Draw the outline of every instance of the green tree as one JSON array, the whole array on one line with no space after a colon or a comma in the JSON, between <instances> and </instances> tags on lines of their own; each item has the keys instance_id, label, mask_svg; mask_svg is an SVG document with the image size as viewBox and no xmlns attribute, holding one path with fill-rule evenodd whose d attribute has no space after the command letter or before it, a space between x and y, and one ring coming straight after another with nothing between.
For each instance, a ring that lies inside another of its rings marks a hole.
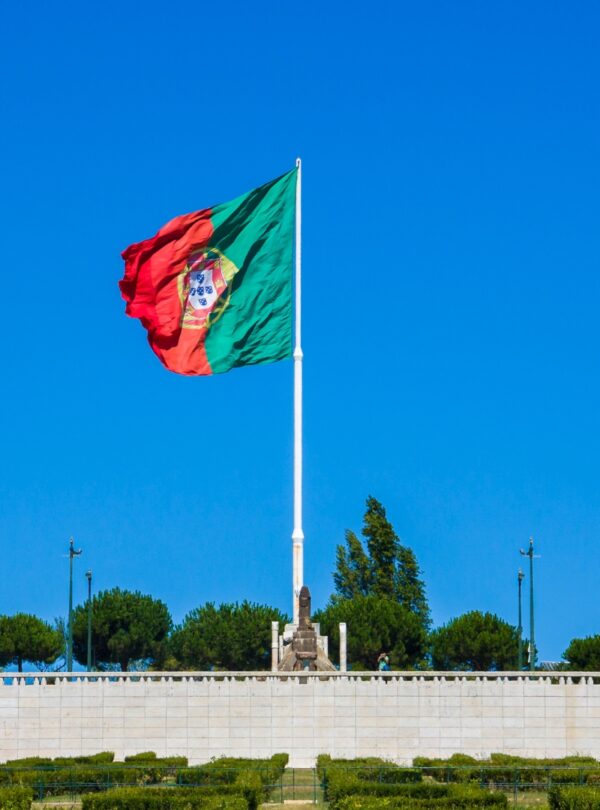
<instances>
[{"instance_id":1,"label":"green tree","mask_svg":"<svg viewBox=\"0 0 600 810\"><path fill-rule=\"evenodd\" d=\"M426 631L430 626L429 609L419 566L413 551L401 543L386 515L385 507L376 499L369 495L366 504L362 533L366 543L366 550L357 536L351 531L346 531L346 545L336 547L336 570L333 575L336 594L332 599L350 599L360 596L377 596L395 600L408 611L416 615Z\"/></svg>"},{"instance_id":2,"label":"green tree","mask_svg":"<svg viewBox=\"0 0 600 810\"><path fill-rule=\"evenodd\" d=\"M352 531L347 530L345 535L346 541L346 548L337 545L336 554L336 570L333 575L335 587L339 596L346 599L350 599L356 596L368 594L370 590L371 574L369 557L365 552L361 542Z\"/></svg>"},{"instance_id":3,"label":"green tree","mask_svg":"<svg viewBox=\"0 0 600 810\"><path fill-rule=\"evenodd\" d=\"M191 611L174 631L170 643L171 654L182 668L202 670L212 668L239 671L270 669L271 643L271 621L277 621L282 625L289 622L289 617L272 607L244 601L240 604L222 604L217 607L214 603L208 603Z\"/></svg>"},{"instance_id":4,"label":"green tree","mask_svg":"<svg viewBox=\"0 0 600 810\"><path fill-rule=\"evenodd\" d=\"M374 595L366 596L358 595L351 599L338 598L331 601L327 607L313 616L313 621L320 623L322 633L329 636L329 651L334 663L339 663L339 623L344 622L348 625L347 646L348 662L352 669L367 670L376 668L378 655L384 651L389 653L392 667L400 669L411 669L424 667L427 653L427 632L418 616L400 604L396 599Z\"/></svg>"},{"instance_id":5,"label":"green tree","mask_svg":"<svg viewBox=\"0 0 600 810\"><path fill-rule=\"evenodd\" d=\"M20 613L10 616L0 616L0 666L16 664L19 672L23 672L23 662L28 661L39 669L54 663L64 650L63 639L59 631L46 622L35 616L29 614Z\"/></svg>"},{"instance_id":6,"label":"green tree","mask_svg":"<svg viewBox=\"0 0 600 810\"><path fill-rule=\"evenodd\" d=\"M92 600L92 646L95 663L101 669L109 669L119 664L121 671L126 671L133 661L149 663L161 660L166 655L168 635L172 627L172 620L167 607L162 601L141 593L114 588L95 595ZM74 608L73 623L73 655L80 664L86 664L87 657L88 602Z\"/></svg>"},{"instance_id":7,"label":"green tree","mask_svg":"<svg viewBox=\"0 0 600 810\"><path fill-rule=\"evenodd\" d=\"M568 668L573 670L582 671L600 671L600 634L583 638L576 638L571 641L567 649L563 654L563 658L568 662Z\"/></svg>"},{"instance_id":8,"label":"green tree","mask_svg":"<svg viewBox=\"0 0 600 810\"><path fill-rule=\"evenodd\" d=\"M472 670L483 671L516 670L518 666L518 633L516 628L493 614L472 611L453 619L443 626L435 630L431 635L431 656L433 668L441 670Z\"/></svg>"}]
</instances>

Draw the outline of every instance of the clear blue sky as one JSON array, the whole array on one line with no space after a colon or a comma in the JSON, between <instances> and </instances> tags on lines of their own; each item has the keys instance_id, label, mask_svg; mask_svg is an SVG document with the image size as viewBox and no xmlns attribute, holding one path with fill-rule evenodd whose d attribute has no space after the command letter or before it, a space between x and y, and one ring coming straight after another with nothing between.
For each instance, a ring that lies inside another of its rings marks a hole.
<instances>
[{"instance_id":1,"label":"clear blue sky","mask_svg":"<svg viewBox=\"0 0 600 810\"><path fill-rule=\"evenodd\" d=\"M148 347L140 323L125 317L117 285L123 270L119 252L176 215L232 198L304 161L305 532L306 578L318 607L331 591L335 549L348 526L358 531L369 492L381 500L403 541L414 549L422 566L436 625L475 607L516 622L518 551L533 533L538 547L536 626L541 659L558 659L572 637L600 632L597 586L600 557L599 204L600 170L598 4L553 2L291 3L109 2L8 4L0 31L3 331L0 494L1 577L0 612L30 611L49 619L66 613L69 535L85 550L76 564L76 600L85 597L85 568L92 567L96 586L140 589L166 600L176 621L205 600L258 600L290 610L292 502L292 362L243 369L213 378L180 378L164 370Z\"/></svg>"}]
</instances>

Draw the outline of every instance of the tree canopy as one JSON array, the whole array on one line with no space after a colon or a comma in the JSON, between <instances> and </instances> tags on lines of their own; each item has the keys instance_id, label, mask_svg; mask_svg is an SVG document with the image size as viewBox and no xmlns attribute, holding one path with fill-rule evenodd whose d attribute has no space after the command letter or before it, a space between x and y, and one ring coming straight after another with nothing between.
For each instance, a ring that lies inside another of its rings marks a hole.
<instances>
[{"instance_id":1,"label":"tree canopy","mask_svg":"<svg viewBox=\"0 0 600 810\"><path fill-rule=\"evenodd\" d=\"M435 630L431 635L431 656L433 668L441 670L475 670L479 671L492 670L516 670L518 666L518 633L516 628L493 614L472 611L453 619L443 626Z\"/></svg>"},{"instance_id":2,"label":"tree canopy","mask_svg":"<svg viewBox=\"0 0 600 810\"><path fill-rule=\"evenodd\" d=\"M172 627L172 620L167 607L162 601L141 593L114 588L95 595L92 600L92 641L93 657L97 667L103 670L119 664L122 671L126 671L132 661L142 661L150 663L165 657L167 637ZM88 606L87 602L75 608L73 618L73 655L79 663L85 664L87 659L87 638Z\"/></svg>"},{"instance_id":3,"label":"tree canopy","mask_svg":"<svg viewBox=\"0 0 600 810\"><path fill-rule=\"evenodd\" d=\"M600 634L583 638L576 638L571 641L567 649L563 654L563 658L568 662L568 668L580 671L600 671Z\"/></svg>"},{"instance_id":4,"label":"tree canopy","mask_svg":"<svg viewBox=\"0 0 600 810\"><path fill-rule=\"evenodd\" d=\"M339 663L339 622L345 622L348 627L347 648L348 664L351 668L366 670L376 668L378 655L383 652L389 652L393 668L412 669L424 666L427 653L427 632L419 616L399 603L396 599L377 595L358 595L350 599L340 598L332 600L326 608L313 616L313 620L320 623L322 633L329 636L329 653L334 663Z\"/></svg>"},{"instance_id":5,"label":"tree canopy","mask_svg":"<svg viewBox=\"0 0 600 810\"><path fill-rule=\"evenodd\" d=\"M424 629L428 630L430 623L429 608L419 566L413 551L401 543L386 515L385 507L376 499L370 495L367 499L362 531L363 538L366 542L366 548L353 531L346 531L346 546L338 546L336 552L336 569L334 573L334 581L336 592L334 599L353 599L359 596L375 596L395 600L408 611L418 617Z\"/></svg>"},{"instance_id":6,"label":"tree canopy","mask_svg":"<svg viewBox=\"0 0 600 810\"><path fill-rule=\"evenodd\" d=\"M33 615L22 613L18 613L11 616L0 616L0 666L16 664L19 672L23 671L23 664L26 660L38 668L53 664L64 651L64 640L62 634L48 623Z\"/></svg>"},{"instance_id":7,"label":"tree canopy","mask_svg":"<svg viewBox=\"0 0 600 810\"><path fill-rule=\"evenodd\" d=\"M281 630L290 619L278 610L268 606L245 601L240 604L228 603L217 606L213 603L208 603L191 611L174 631L171 638L170 647L172 656L181 668L202 670L214 668L238 671L270 669L271 643L271 621L279 621Z\"/></svg>"}]
</instances>

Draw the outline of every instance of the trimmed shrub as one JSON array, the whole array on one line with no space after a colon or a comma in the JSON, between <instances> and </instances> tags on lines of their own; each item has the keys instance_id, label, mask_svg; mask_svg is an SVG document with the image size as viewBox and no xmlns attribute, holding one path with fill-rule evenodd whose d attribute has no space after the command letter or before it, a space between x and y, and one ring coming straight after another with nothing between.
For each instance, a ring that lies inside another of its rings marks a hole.
<instances>
[{"instance_id":1,"label":"trimmed shrub","mask_svg":"<svg viewBox=\"0 0 600 810\"><path fill-rule=\"evenodd\" d=\"M169 757L145 762L139 761L134 764L126 763L92 764L82 765L78 764L70 765L67 759L55 761L49 765L38 765L25 769L0 766L0 785L13 785L32 786L37 798L68 792L84 793L105 790L110 787L151 785L175 779L179 769L187 765L187 757Z\"/></svg>"},{"instance_id":2,"label":"trimmed shrub","mask_svg":"<svg viewBox=\"0 0 600 810\"><path fill-rule=\"evenodd\" d=\"M5 762L3 767L11 767L28 768L52 765L52 758L44 757L28 757L23 759L8 760Z\"/></svg>"},{"instance_id":3,"label":"trimmed shrub","mask_svg":"<svg viewBox=\"0 0 600 810\"><path fill-rule=\"evenodd\" d=\"M241 772L251 771L258 775L262 785L273 785L280 779L289 759L288 754L275 754L269 759L225 758L220 758L200 766L177 771L177 783L188 785L225 785L235 783Z\"/></svg>"},{"instance_id":4,"label":"trimmed shrub","mask_svg":"<svg viewBox=\"0 0 600 810\"><path fill-rule=\"evenodd\" d=\"M33 798L33 793L31 789L20 787L10 787L0 789L0 810L30 810L31 805Z\"/></svg>"},{"instance_id":5,"label":"trimmed shrub","mask_svg":"<svg viewBox=\"0 0 600 810\"><path fill-rule=\"evenodd\" d=\"M26 770L0 768L0 784L25 786L33 788L36 799L67 792L75 792L79 793L101 791L114 786L138 786L150 781L143 769L130 767L116 764L104 767L80 765L75 765L71 767L49 768L41 768Z\"/></svg>"},{"instance_id":6,"label":"trimmed shrub","mask_svg":"<svg viewBox=\"0 0 600 810\"><path fill-rule=\"evenodd\" d=\"M550 810L600 810L600 789L587 787L575 787L561 788L551 788L548 794L548 799Z\"/></svg>"},{"instance_id":7,"label":"trimmed shrub","mask_svg":"<svg viewBox=\"0 0 600 810\"><path fill-rule=\"evenodd\" d=\"M64 765L66 766L78 764L111 764L114 760L114 752L100 752L94 755L90 755L71 757L58 757L53 759L48 757L31 757L12 760L8 760L3 764L8 767L31 768L49 766Z\"/></svg>"},{"instance_id":8,"label":"trimmed shrub","mask_svg":"<svg viewBox=\"0 0 600 810\"><path fill-rule=\"evenodd\" d=\"M244 796L249 810L253 810L268 796L268 786L273 785L279 780L288 760L288 754L278 754L269 759L258 760L226 758L214 761L198 768L187 768L187 757L152 758L152 751L133 756L127 763L112 763L104 765L82 764L64 765L73 760L63 759L60 767L56 767L57 762L40 764L40 758L35 758L35 766L23 767L0 767L0 786L14 786L29 787L37 799L65 793L89 794L102 792L116 788L131 788L147 786L160 786L163 782L177 780L178 785L200 786L204 788L203 795ZM107 753L100 756L113 756Z\"/></svg>"},{"instance_id":9,"label":"trimmed shrub","mask_svg":"<svg viewBox=\"0 0 600 810\"><path fill-rule=\"evenodd\" d=\"M201 789L159 788L141 789L117 789L101 794L82 796L82 810L248 810L249 805L242 796L215 796Z\"/></svg>"},{"instance_id":10,"label":"trimmed shrub","mask_svg":"<svg viewBox=\"0 0 600 810\"><path fill-rule=\"evenodd\" d=\"M340 799L350 796L377 797L401 797L413 799L435 799L447 796L450 786L431 782L400 784L364 781L352 776L350 772L334 769L329 771L325 792L325 798L331 803L331 807L335 810Z\"/></svg>"},{"instance_id":11,"label":"trimmed shrub","mask_svg":"<svg viewBox=\"0 0 600 810\"><path fill-rule=\"evenodd\" d=\"M267 797L266 785L273 784L266 779L264 770L242 769L234 769L230 767L211 767L214 763L208 766L204 766L205 770L193 768L178 773L179 783L191 786L183 789L188 791L196 789L200 792L221 795L243 795L247 803L249 810L255 810Z\"/></svg>"},{"instance_id":12,"label":"trimmed shrub","mask_svg":"<svg viewBox=\"0 0 600 810\"><path fill-rule=\"evenodd\" d=\"M317 759L317 772L326 790L330 773L337 772L346 773L350 777L369 782L376 781L380 783L395 784L422 782L422 774L420 770L412 768L404 768L392 762L374 757L357 758L352 760L340 759L333 759L328 755L320 755Z\"/></svg>"},{"instance_id":13,"label":"trimmed shrub","mask_svg":"<svg viewBox=\"0 0 600 810\"><path fill-rule=\"evenodd\" d=\"M533 759L493 752L488 760L477 760L464 754L456 754L448 759L433 759L418 757L413 760L413 765L422 769L424 774L442 782L476 783L491 786L523 785L547 788L555 784L582 784L600 782L600 767L598 761L590 757L568 757L557 759Z\"/></svg>"},{"instance_id":14,"label":"trimmed shrub","mask_svg":"<svg viewBox=\"0 0 600 810\"><path fill-rule=\"evenodd\" d=\"M51 761L53 765L61 765L86 764L93 765L112 764L114 760L114 752L100 752L93 755L60 758L55 758Z\"/></svg>"},{"instance_id":15,"label":"trimmed shrub","mask_svg":"<svg viewBox=\"0 0 600 810\"><path fill-rule=\"evenodd\" d=\"M151 751L141 752L133 755L125 756L124 761L128 763L131 762L139 762L143 763L152 761L153 762L157 760L157 756L155 752Z\"/></svg>"},{"instance_id":16,"label":"trimmed shrub","mask_svg":"<svg viewBox=\"0 0 600 810\"><path fill-rule=\"evenodd\" d=\"M472 788L467 788L460 786L461 790L465 791L464 795L447 796L435 799L420 799L395 797L383 798L361 797L353 796L347 797L336 804L336 810L437 810L474 810L478 808L506 808L508 803L507 798L503 793L494 793Z\"/></svg>"}]
</instances>

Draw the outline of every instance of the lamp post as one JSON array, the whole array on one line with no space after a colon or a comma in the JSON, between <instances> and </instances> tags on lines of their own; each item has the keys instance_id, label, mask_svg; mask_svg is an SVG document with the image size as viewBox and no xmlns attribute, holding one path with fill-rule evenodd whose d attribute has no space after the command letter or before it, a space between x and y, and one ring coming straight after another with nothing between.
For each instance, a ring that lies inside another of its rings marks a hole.
<instances>
[{"instance_id":1,"label":"lamp post","mask_svg":"<svg viewBox=\"0 0 600 810\"><path fill-rule=\"evenodd\" d=\"M521 555L529 557L530 573L530 644L529 667L531 671L535 671L536 654L535 643L534 620L534 585L533 570L534 548L534 543L533 538L530 538L528 551L520 550Z\"/></svg>"},{"instance_id":2,"label":"lamp post","mask_svg":"<svg viewBox=\"0 0 600 810\"><path fill-rule=\"evenodd\" d=\"M73 557L81 555L82 550L74 550L74 539L71 537L69 548L69 601L68 624L67 655L67 672L72 672L73 654Z\"/></svg>"},{"instance_id":3,"label":"lamp post","mask_svg":"<svg viewBox=\"0 0 600 810\"><path fill-rule=\"evenodd\" d=\"M522 630L522 582L524 578L523 572L519 567L518 576L518 668L520 672L523 667L523 653Z\"/></svg>"},{"instance_id":4,"label":"lamp post","mask_svg":"<svg viewBox=\"0 0 600 810\"><path fill-rule=\"evenodd\" d=\"M86 573L86 577L88 581L88 612L87 635L87 671L90 672L92 668L92 571L88 570Z\"/></svg>"}]
</instances>

